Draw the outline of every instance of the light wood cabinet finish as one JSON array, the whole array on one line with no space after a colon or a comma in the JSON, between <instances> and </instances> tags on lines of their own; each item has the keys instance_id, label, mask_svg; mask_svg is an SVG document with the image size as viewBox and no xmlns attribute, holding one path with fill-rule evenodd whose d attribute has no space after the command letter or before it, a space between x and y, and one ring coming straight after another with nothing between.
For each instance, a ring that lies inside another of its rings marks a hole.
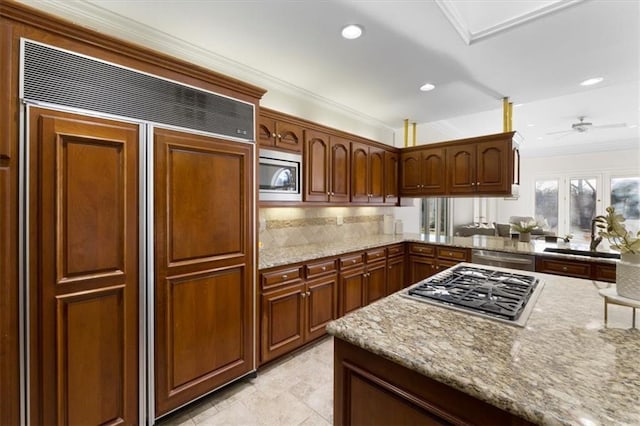
<instances>
[{"instance_id":1,"label":"light wood cabinet finish","mask_svg":"<svg viewBox=\"0 0 640 426\"><path fill-rule=\"evenodd\" d=\"M253 145L230 142L215 138L161 129L156 129L154 134L155 260L155 397L157 414L161 415L253 369L253 335L252 331L253 281L252 231Z\"/></svg>"},{"instance_id":2,"label":"light wood cabinet finish","mask_svg":"<svg viewBox=\"0 0 640 426\"><path fill-rule=\"evenodd\" d=\"M132 124L31 107L29 112L30 204L30 286L28 296L30 319L30 420L32 424L134 424L138 422L139 257L138 252L138 155L138 127Z\"/></svg>"}]
</instances>

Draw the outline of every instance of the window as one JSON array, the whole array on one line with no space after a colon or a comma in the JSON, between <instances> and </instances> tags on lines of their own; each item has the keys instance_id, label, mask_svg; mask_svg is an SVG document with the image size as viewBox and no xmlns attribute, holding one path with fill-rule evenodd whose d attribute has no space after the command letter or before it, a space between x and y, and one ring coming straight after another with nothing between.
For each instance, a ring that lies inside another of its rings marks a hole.
<instances>
[{"instance_id":1,"label":"window","mask_svg":"<svg viewBox=\"0 0 640 426\"><path fill-rule=\"evenodd\" d=\"M597 215L596 208L597 199L596 178L575 178L569 180L569 215L570 219L569 228L569 233L576 235L587 233L590 238L591 230L591 221Z\"/></svg>"},{"instance_id":2,"label":"window","mask_svg":"<svg viewBox=\"0 0 640 426\"><path fill-rule=\"evenodd\" d=\"M536 218L543 218L549 226L549 230L558 233L559 205L559 179L551 179L549 180L536 180L535 185L535 214Z\"/></svg>"},{"instance_id":3,"label":"window","mask_svg":"<svg viewBox=\"0 0 640 426\"><path fill-rule=\"evenodd\" d=\"M430 236L440 237L449 235L449 222L450 203L448 198L441 197L443 198L426 198L422 200L421 215L422 220L421 225L421 233Z\"/></svg>"},{"instance_id":4,"label":"window","mask_svg":"<svg viewBox=\"0 0 640 426\"><path fill-rule=\"evenodd\" d=\"M537 219L545 218L550 230L561 236L572 234L579 241L588 241L591 236L591 221L595 216L604 214L604 208L610 205L615 207L616 211L624 216L627 230L636 233L640 228L640 177L635 172L619 176L604 172L600 174L580 175L567 174L551 177L541 176L535 180L535 188L534 211Z\"/></svg>"},{"instance_id":5,"label":"window","mask_svg":"<svg viewBox=\"0 0 640 426\"><path fill-rule=\"evenodd\" d=\"M626 218L625 225L627 229L635 234L640 229L640 177L611 177L610 193L610 205L615 207L616 212L621 214Z\"/></svg>"}]
</instances>

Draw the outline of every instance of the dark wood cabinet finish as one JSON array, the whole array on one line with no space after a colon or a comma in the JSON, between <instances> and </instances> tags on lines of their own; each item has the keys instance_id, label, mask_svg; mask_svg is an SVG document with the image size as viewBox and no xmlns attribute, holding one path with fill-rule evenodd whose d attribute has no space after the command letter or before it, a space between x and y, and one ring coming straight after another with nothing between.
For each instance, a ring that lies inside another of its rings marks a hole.
<instances>
[{"instance_id":1,"label":"dark wood cabinet finish","mask_svg":"<svg viewBox=\"0 0 640 426\"><path fill-rule=\"evenodd\" d=\"M350 160L350 148L349 141L339 137L308 129L305 133L305 161L303 166L305 170L305 201L343 203L348 203L350 195L350 183L349 179L351 167Z\"/></svg>"},{"instance_id":2,"label":"dark wood cabinet finish","mask_svg":"<svg viewBox=\"0 0 640 426\"><path fill-rule=\"evenodd\" d=\"M304 265L290 266L263 271L261 280L262 286L260 300L260 363L268 362L326 334L325 328L327 323L337 318L337 280L336 259L330 259ZM288 277L279 284L265 289L264 285L270 281L272 277L284 277ZM291 273L295 270L306 271L307 280L302 277Z\"/></svg>"},{"instance_id":3,"label":"dark wood cabinet finish","mask_svg":"<svg viewBox=\"0 0 640 426\"><path fill-rule=\"evenodd\" d=\"M409 284L413 284L461 262L471 261L471 250L467 248L433 245L418 243L409 243L409 250L410 255L409 260Z\"/></svg>"},{"instance_id":4,"label":"dark wood cabinet finish","mask_svg":"<svg viewBox=\"0 0 640 426\"><path fill-rule=\"evenodd\" d=\"M608 282L615 282L615 264L586 261L564 259L555 257L536 256L536 272L540 272L571 277L590 279Z\"/></svg>"},{"instance_id":5,"label":"dark wood cabinet finish","mask_svg":"<svg viewBox=\"0 0 640 426\"><path fill-rule=\"evenodd\" d=\"M253 334L252 330L253 278L252 236L253 230L253 145L228 142L220 139L156 128L154 135L155 261L155 405L157 414L161 415L253 369Z\"/></svg>"},{"instance_id":6,"label":"dark wood cabinet finish","mask_svg":"<svg viewBox=\"0 0 640 426\"><path fill-rule=\"evenodd\" d=\"M418 425L468 425L472 424L513 425L530 425L527 421L467 394L351 344L336 337L334 344L334 425Z\"/></svg>"},{"instance_id":7,"label":"dark wood cabinet finish","mask_svg":"<svg viewBox=\"0 0 640 426\"><path fill-rule=\"evenodd\" d=\"M261 113L258 118L257 139L260 147L269 148L278 148L276 149L297 152L302 152L304 139L303 137L304 131L302 126L293 122L288 121L284 118L272 113Z\"/></svg>"},{"instance_id":8,"label":"dark wood cabinet finish","mask_svg":"<svg viewBox=\"0 0 640 426\"><path fill-rule=\"evenodd\" d=\"M447 163L448 175L447 192L451 194L476 194L480 195L511 194L511 186L514 181L514 158L512 154L512 141L497 137L496 139L447 147Z\"/></svg>"},{"instance_id":9,"label":"dark wood cabinet finish","mask_svg":"<svg viewBox=\"0 0 640 426\"><path fill-rule=\"evenodd\" d=\"M387 294L391 294L396 292L400 290L405 287L408 281L405 277L405 259L404 255L401 256L389 257L387 261Z\"/></svg>"},{"instance_id":10,"label":"dark wood cabinet finish","mask_svg":"<svg viewBox=\"0 0 640 426\"><path fill-rule=\"evenodd\" d=\"M351 201L354 203L382 203L384 192L384 150L363 143L351 142L351 157L352 161L351 170Z\"/></svg>"},{"instance_id":11,"label":"dark wood cabinet finish","mask_svg":"<svg viewBox=\"0 0 640 426\"><path fill-rule=\"evenodd\" d=\"M139 325L138 297L140 293L138 244L139 226L138 194L139 130L138 125L31 107L29 112L30 192L29 255L30 283L28 294L30 318L29 340L30 348L30 423L37 424L133 424L138 423Z\"/></svg>"},{"instance_id":12,"label":"dark wood cabinet finish","mask_svg":"<svg viewBox=\"0 0 640 426\"><path fill-rule=\"evenodd\" d=\"M387 285L386 252L384 247L368 250L362 253L347 255L340 258L339 291L339 315L342 316L350 312L366 305L387 295Z\"/></svg>"},{"instance_id":13,"label":"dark wood cabinet finish","mask_svg":"<svg viewBox=\"0 0 640 426\"><path fill-rule=\"evenodd\" d=\"M423 148L419 150L407 151L403 151L400 156L401 166L400 176L401 186L401 194L409 196L428 195L443 195L446 191L445 148Z\"/></svg>"},{"instance_id":14,"label":"dark wood cabinet finish","mask_svg":"<svg viewBox=\"0 0 640 426\"><path fill-rule=\"evenodd\" d=\"M349 269L341 270L339 276L339 284L338 288L339 292L339 296L338 300L339 306L339 316L343 316L350 312L358 309L365 305L365 269L363 265L360 265Z\"/></svg>"},{"instance_id":15,"label":"dark wood cabinet finish","mask_svg":"<svg viewBox=\"0 0 640 426\"><path fill-rule=\"evenodd\" d=\"M386 150L384 153L384 203L389 204L397 204L399 201L399 180L400 156L397 152Z\"/></svg>"}]
</instances>

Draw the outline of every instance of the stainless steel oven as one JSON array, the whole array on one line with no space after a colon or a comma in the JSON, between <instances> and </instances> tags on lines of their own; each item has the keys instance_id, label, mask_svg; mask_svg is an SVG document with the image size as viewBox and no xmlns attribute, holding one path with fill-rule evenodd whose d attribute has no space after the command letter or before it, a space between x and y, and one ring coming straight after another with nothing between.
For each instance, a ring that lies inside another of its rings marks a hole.
<instances>
[{"instance_id":1,"label":"stainless steel oven","mask_svg":"<svg viewBox=\"0 0 640 426\"><path fill-rule=\"evenodd\" d=\"M302 201L302 156L298 154L272 150L261 149L259 156L259 199L262 201Z\"/></svg>"}]
</instances>

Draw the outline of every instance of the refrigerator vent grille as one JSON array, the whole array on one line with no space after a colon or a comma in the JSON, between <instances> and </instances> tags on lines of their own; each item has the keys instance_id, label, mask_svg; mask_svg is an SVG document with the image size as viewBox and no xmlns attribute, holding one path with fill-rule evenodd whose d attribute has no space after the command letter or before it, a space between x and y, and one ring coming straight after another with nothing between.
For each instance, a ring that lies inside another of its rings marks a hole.
<instances>
[{"instance_id":1,"label":"refrigerator vent grille","mask_svg":"<svg viewBox=\"0 0 640 426\"><path fill-rule=\"evenodd\" d=\"M84 56L24 40L22 55L22 91L24 100L43 102L137 119L214 133L220 135L254 141L254 109L252 104L247 103L187 86Z\"/></svg>"}]
</instances>

